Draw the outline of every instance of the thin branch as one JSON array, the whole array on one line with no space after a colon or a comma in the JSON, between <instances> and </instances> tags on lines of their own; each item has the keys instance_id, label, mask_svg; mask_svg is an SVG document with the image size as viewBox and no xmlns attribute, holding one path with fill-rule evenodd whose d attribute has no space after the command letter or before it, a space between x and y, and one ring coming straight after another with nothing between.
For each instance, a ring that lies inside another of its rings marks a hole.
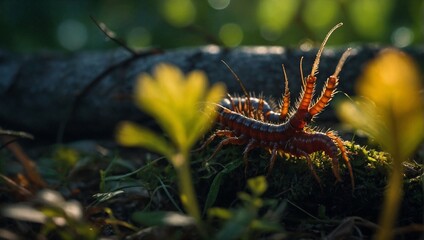
<instances>
[{"instance_id":1,"label":"thin branch","mask_svg":"<svg viewBox=\"0 0 424 240\"><path fill-rule=\"evenodd\" d=\"M96 25L107 37L113 41L118 45L122 47L132 54L133 56L138 54L135 50L131 49L125 42L120 39L117 38L115 33L111 30L109 29L105 23L97 21L93 16L90 16L91 19Z\"/></svg>"},{"instance_id":2,"label":"thin branch","mask_svg":"<svg viewBox=\"0 0 424 240\"><path fill-rule=\"evenodd\" d=\"M0 149L2 149L8 145L18 140L19 139L29 139L33 140L34 138L34 136L30 134L25 132L8 130L0 129L0 136L8 136L7 140L1 145L0 144ZM11 138L14 137L16 138Z\"/></svg>"}]
</instances>

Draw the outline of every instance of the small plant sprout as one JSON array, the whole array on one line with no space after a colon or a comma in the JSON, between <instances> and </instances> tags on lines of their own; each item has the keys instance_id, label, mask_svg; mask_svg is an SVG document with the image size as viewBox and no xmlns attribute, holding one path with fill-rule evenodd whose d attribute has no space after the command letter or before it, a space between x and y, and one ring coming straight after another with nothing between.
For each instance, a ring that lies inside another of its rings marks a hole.
<instances>
[{"instance_id":1,"label":"small plant sprout","mask_svg":"<svg viewBox=\"0 0 424 240\"><path fill-rule=\"evenodd\" d=\"M139 78L135 88L135 102L139 108L154 117L158 124L169 138L169 140L149 130L131 122L123 122L118 126L117 141L124 146L142 147L161 154L167 158L176 170L179 183L180 197L182 204L189 215L194 218L203 234L201 217L196 196L194 191L190 169L190 152L194 145L211 127L217 114L215 104L219 102L225 94L225 85L217 83L208 89L206 75L200 71L193 71L185 75L177 67L167 64L160 64L154 68L153 75L142 74Z\"/></svg>"},{"instance_id":2,"label":"small plant sprout","mask_svg":"<svg viewBox=\"0 0 424 240\"><path fill-rule=\"evenodd\" d=\"M423 139L424 129L424 102L419 92L422 88L419 73L413 60L403 52L393 49L387 49L382 51L376 59L369 63L357 85L357 93L362 97L349 101L344 101L338 107L338 112L343 121L358 129L365 131L381 145L384 150L391 154L392 162L392 168L389 179L382 211L380 218L380 227L376 235L376 239L385 240L393 238L393 230L403 194L403 178L404 170L402 162L407 161Z\"/></svg>"},{"instance_id":3,"label":"small plant sprout","mask_svg":"<svg viewBox=\"0 0 424 240\"><path fill-rule=\"evenodd\" d=\"M273 209L275 202L268 199L263 199L262 196L266 191L268 187L268 184L264 176L259 176L247 180L247 188L250 193L246 192L239 192L238 197L241 201L242 205L234 209L229 209L217 207L210 208L207 215L211 218L216 218L224 221L225 222L220 231L216 234L215 239L257 239L260 234L267 233L283 233L283 230L277 220L279 218L278 214L285 208L285 201L279 208L281 209ZM259 211L265 209L270 209L269 214L264 214ZM271 214L272 211L275 215Z\"/></svg>"}]
</instances>

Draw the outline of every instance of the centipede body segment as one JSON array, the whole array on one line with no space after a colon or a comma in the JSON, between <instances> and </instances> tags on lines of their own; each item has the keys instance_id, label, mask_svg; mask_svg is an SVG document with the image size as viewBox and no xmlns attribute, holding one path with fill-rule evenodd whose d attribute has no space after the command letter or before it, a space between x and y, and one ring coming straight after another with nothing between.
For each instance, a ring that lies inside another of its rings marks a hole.
<instances>
[{"instance_id":1,"label":"centipede body segment","mask_svg":"<svg viewBox=\"0 0 424 240\"><path fill-rule=\"evenodd\" d=\"M289 115L290 97L287 76L283 66L285 82L285 91L278 111L274 111L268 102L261 98L251 97L243 87L244 97L228 97L222 100L219 106L218 123L223 127L210 136L203 144L202 148L218 137L223 138L209 158L213 158L218 151L226 145L245 145L243 156L246 167L248 162L248 153L255 148L263 148L269 150L271 154L269 170L271 170L278 155L284 153L305 158L311 172L319 184L321 180L315 171L310 157L311 153L322 151L331 158L333 174L337 180L341 181L339 170L339 153L344 160L349 172L352 186L354 189L354 181L352 169L343 141L334 131L320 132L313 130L308 125L316 115L323 111L334 95L339 81L339 74L349 54L350 48L345 51L339 61L333 74L328 78L320 95L315 102L312 102L317 79L316 74L318 70L320 58L326 43L333 31L343 24L340 23L330 30L318 51L310 73L303 81L303 88L297 105L293 112Z\"/></svg>"}]
</instances>

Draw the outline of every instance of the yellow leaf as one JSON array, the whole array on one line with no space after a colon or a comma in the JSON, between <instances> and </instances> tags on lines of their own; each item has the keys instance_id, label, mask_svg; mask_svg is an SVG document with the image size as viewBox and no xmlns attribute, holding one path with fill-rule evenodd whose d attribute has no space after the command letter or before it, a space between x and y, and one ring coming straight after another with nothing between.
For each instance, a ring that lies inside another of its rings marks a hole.
<instances>
[{"instance_id":1,"label":"yellow leaf","mask_svg":"<svg viewBox=\"0 0 424 240\"><path fill-rule=\"evenodd\" d=\"M228 219L232 218L234 214L230 211L229 210L224 208L215 207L213 208L208 209L208 216L211 217L217 217L223 219Z\"/></svg>"},{"instance_id":2,"label":"yellow leaf","mask_svg":"<svg viewBox=\"0 0 424 240\"><path fill-rule=\"evenodd\" d=\"M418 69L413 60L403 52L393 49L387 49L382 51L378 57L367 65L358 83L358 93L367 101L345 102L340 105L338 111L343 120L357 128L368 132L388 152L393 156L393 167L389 177L382 213L380 217L380 226L375 239L384 240L393 238L393 228L401 201L403 192L402 188L403 170L402 162L407 160L422 140L424 135L424 101L419 92L422 88Z\"/></svg>"},{"instance_id":3,"label":"yellow leaf","mask_svg":"<svg viewBox=\"0 0 424 240\"><path fill-rule=\"evenodd\" d=\"M169 65L161 64L154 69L154 78L146 74L142 74L138 80L135 90L135 98L137 101L137 105L144 111L154 117L162 128L178 146L185 144L185 128L183 123L179 117L181 109L183 104L181 103L182 97L180 90L182 82L182 73L176 68Z\"/></svg>"},{"instance_id":4,"label":"yellow leaf","mask_svg":"<svg viewBox=\"0 0 424 240\"><path fill-rule=\"evenodd\" d=\"M190 134L188 134L188 141L191 146L204 134L211 128L217 116L216 106L213 104L218 102L224 97L225 93L225 86L221 83L217 83L210 89L206 96L202 101L197 104L198 111L195 113L197 114L196 119L191 125L190 130Z\"/></svg>"},{"instance_id":5,"label":"yellow leaf","mask_svg":"<svg viewBox=\"0 0 424 240\"><path fill-rule=\"evenodd\" d=\"M147 113L153 116L157 121L163 130L167 133L174 144L180 149L184 151L188 151L203 133L209 129L213 122L209 120L214 116L215 108L213 104L218 102L225 95L225 89L222 84L213 86L211 91L207 91L207 79L205 73L198 71L194 71L185 76L177 67L167 64L159 64L154 70L153 76L145 74L141 75L136 86L135 97L138 106Z\"/></svg>"},{"instance_id":6,"label":"yellow leaf","mask_svg":"<svg viewBox=\"0 0 424 240\"><path fill-rule=\"evenodd\" d=\"M75 165L78 161L79 157L80 157L78 152L75 150L71 148L63 146L59 146L55 151L54 155L54 159L61 163L60 165L64 167L68 167L69 168Z\"/></svg>"},{"instance_id":7,"label":"yellow leaf","mask_svg":"<svg viewBox=\"0 0 424 240\"><path fill-rule=\"evenodd\" d=\"M263 194L267 189L268 187L266 179L264 176L257 176L259 177L252 178L247 181L248 187L252 192L255 196L259 196Z\"/></svg>"},{"instance_id":8,"label":"yellow leaf","mask_svg":"<svg viewBox=\"0 0 424 240\"><path fill-rule=\"evenodd\" d=\"M187 93L184 99L185 106L192 106L196 108L197 110L199 104L203 104L201 102L206 90L207 86L207 79L204 73L199 71L193 71L187 75L187 78L186 83L184 87L184 93ZM193 118L196 118L198 114L198 111L185 111L184 114L186 114L186 121L191 122Z\"/></svg>"},{"instance_id":9,"label":"yellow leaf","mask_svg":"<svg viewBox=\"0 0 424 240\"><path fill-rule=\"evenodd\" d=\"M407 55L399 50L391 49L386 49L373 61L369 63L358 83L358 93L364 96L374 102L376 107L374 112L369 115L379 116L381 121L380 124L386 127L388 131L380 131L380 135L374 136L390 152L395 151L395 148L399 148L399 152L406 157L410 155L422 139L424 131L424 102L419 92L422 88L420 81L420 76L417 68L413 60Z\"/></svg>"},{"instance_id":10,"label":"yellow leaf","mask_svg":"<svg viewBox=\"0 0 424 240\"><path fill-rule=\"evenodd\" d=\"M117 128L117 132L116 136L117 138L117 142L124 146L133 147L143 147L152 151L162 154L167 157L171 156L175 150L166 141L166 140L160 137L155 133L147 129L143 128L136 124L128 121L124 121L119 124Z\"/></svg>"},{"instance_id":11,"label":"yellow leaf","mask_svg":"<svg viewBox=\"0 0 424 240\"><path fill-rule=\"evenodd\" d=\"M351 125L357 129L360 129L366 133L370 136L378 136L382 134L379 132L386 128L384 123L381 121L381 117L376 115L376 107L374 103L364 98L360 99L356 99L351 101L343 101L338 105L337 109L337 113L342 120L347 123Z\"/></svg>"},{"instance_id":12,"label":"yellow leaf","mask_svg":"<svg viewBox=\"0 0 424 240\"><path fill-rule=\"evenodd\" d=\"M398 115L411 113L411 111L415 111L418 106L422 104L422 100L418 92L421 88L419 74L416 66L412 59L404 53L393 49L386 49L381 53L377 59L369 63L366 68L363 75L358 82L358 93L362 95L366 96L384 111L388 111L393 105L393 110Z\"/></svg>"}]
</instances>

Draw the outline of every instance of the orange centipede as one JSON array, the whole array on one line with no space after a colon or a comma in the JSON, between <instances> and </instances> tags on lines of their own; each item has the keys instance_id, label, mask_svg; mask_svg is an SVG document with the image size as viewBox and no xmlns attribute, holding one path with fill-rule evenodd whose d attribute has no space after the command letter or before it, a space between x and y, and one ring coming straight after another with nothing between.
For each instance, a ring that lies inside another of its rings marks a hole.
<instances>
[{"instance_id":1,"label":"orange centipede","mask_svg":"<svg viewBox=\"0 0 424 240\"><path fill-rule=\"evenodd\" d=\"M309 169L314 177L321 186L320 179L315 171L309 154L321 151L331 158L333 174L337 180L341 182L338 157L340 153L349 171L352 187L354 189L354 181L352 168L348 156L347 151L341 138L333 131L320 132L313 129L308 125L316 115L323 111L334 95L339 81L339 74L350 52L350 48L343 53L333 74L327 80L321 94L314 103L312 101L317 80L316 75L318 69L320 58L326 43L330 36L343 23L339 23L328 32L317 53L310 73L305 79L302 75L303 86L297 106L289 115L290 97L287 75L283 66L285 82L285 91L278 111L274 111L268 102L261 98L250 97L237 75L230 69L240 84L244 93L244 97L233 97L229 95L219 103L217 121L222 128L216 131L203 143L202 148L209 144L217 137L223 138L209 158L213 158L224 145L246 145L243 152L243 159L247 168L248 152L256 148L265 148L271 152L269 171L272 169L278 154L286 153L293 156L306 158Z\"/></svg>"}]
</instances>

